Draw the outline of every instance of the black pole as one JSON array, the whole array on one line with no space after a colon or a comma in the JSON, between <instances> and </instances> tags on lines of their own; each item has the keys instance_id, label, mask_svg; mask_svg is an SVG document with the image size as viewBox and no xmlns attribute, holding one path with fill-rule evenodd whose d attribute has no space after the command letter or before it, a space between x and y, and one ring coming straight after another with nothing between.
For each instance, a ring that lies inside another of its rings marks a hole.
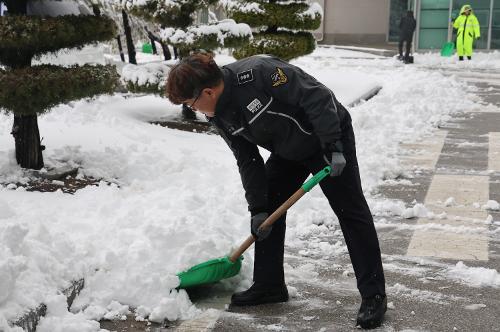
<instances>
[{"instance_id":1,"label":"black pole","mask_svg":"<svg viewBox=\"0 0 500 332\"><path fill-rule=\"evenodd\" d=\"M123 51L120 35L117 35L116 37L118 44L119 51L122 63L123 62L125 62L124 52Z\"/></svg>"},{"instance_id":2,"label":"black pole","mask_svg":"<svg viewBox=\"0 0 500 332\"><path fill-rule=\"evenodd\" d=\"M129 59L129 63L133 64L137 64L136 57L135 46L134 46L132 37L131 33L131 29L129 23L128 16L124 9L123 11L122 9L122 15L124 28L126 39L127 48Z\"/></svg>"}]
</instances>

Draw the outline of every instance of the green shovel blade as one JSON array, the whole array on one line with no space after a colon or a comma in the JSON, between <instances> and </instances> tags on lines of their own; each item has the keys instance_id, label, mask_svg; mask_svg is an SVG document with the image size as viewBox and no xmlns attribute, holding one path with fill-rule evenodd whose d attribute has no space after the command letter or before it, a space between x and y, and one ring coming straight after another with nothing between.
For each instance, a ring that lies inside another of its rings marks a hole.
<instances>
[{"instance_id":1,"label":"green shovel blade","mask_svg":"<svg viewBox=\"0 0 500 332\"><path fill-rule=\"evenodd\" d=\"M452 42L448 42L444 44L441 50L441 56L448 57L452 56L454 53L454 43Z\"/></svg>"},{"instance_id":2,"label":"green shovel blade","mask_svg":"<svg viewBox=\"0 0 500 332\"><path fill-rule=\"evenodd\" d=\"M182 289L216 282L228 278L232 277L238 274L241 268L241 262L243 258L242 256L234 263L230 261L228 256L220 258L213 259L194 266L187 270L177 274L180 280L180 284L178 288Z\"/></svg>"}]
</instances>

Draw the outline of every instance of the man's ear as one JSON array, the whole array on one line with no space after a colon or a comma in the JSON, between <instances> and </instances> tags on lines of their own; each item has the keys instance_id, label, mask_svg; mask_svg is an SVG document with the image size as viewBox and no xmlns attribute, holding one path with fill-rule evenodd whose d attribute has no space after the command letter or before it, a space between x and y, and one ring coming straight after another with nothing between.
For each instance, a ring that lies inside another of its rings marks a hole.
<instances>
[{"instance_id":1,"label":"man's ear","mask_svg":"<svg viewBox=\"0 0 500 332\"><path fill-rule=\"evenodd\" d=\"M206 88L202 91L205 92L210 98L214 98L216 95L215 90L212 88Z\"/></svg>"}]
</instances>

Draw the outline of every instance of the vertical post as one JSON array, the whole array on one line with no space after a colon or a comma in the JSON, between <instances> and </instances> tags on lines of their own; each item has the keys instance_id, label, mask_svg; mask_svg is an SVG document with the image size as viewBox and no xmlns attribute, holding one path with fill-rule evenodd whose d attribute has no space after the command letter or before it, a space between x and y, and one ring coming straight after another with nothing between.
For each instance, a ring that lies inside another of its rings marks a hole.
<instances>
[{"instance_id":1,"label":"vertical post","mask_svg":"<svg viewBox=\"0 0 500 332\"><path fill-rule=\"evenodd\" d=\"M487 45L487 49L489 50L491 49L492 31L493 16L494 4L494 0L491 0L490 7L490 14L489 21L488 34Z\"/></svg>"},{"instance_id":2,"label":"vertical post","mask_svg":"<svg viewBox=\"0 0 500 332\"><path fill-rule=\"evenodd\" d=\"M389 17L387 27L386 34L386 38L385 42L388 43L390 40L391 17L392 11L391 13L392 1L388 1L388 9L385 11L389 13Z\"/></svg>"},{"instance_id":3,"label":"vertical post","mask_svg":"<svg viewBox=\"0 0 500 332\"><path fill-rule=\"evenodd\" d=\"M453 28L451 23L451 19L453 4L453 0L449 0L449 8L448 25L447 42L449 42L451 41Z\"/></svg>"},{"instance_id":4,"label":"vertical post","mask_svg":"<svg viewBox=\"0 0 500 332\"><path fill-rule=\"evenodd\" d=\"M420 34L420 27L421 5L420 0L415 0L414 7L415 18L417 22L416 26L415 41L413 44L414 44L414 50L416 50L420 48L419 42L420 42L419 38Z\"/></svg>"}]
</instances>

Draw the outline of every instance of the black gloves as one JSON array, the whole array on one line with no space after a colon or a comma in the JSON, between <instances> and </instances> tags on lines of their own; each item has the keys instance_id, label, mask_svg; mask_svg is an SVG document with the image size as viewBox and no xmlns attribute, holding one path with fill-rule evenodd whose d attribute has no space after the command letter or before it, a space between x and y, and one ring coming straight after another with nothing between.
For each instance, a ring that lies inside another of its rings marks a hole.
<instances>
[{"instance_id":1,"label":"black gloves","mask_svg":"<svg viewBox=\"0 0 500 332\"><path fill-rule=\"evenodd\" d=\"M331 143L325 146L323 149L324 158L327 163L332 169L330 175L331 177L339 176L342 172L346 164L346 160L343 154L343 148L342 144L340 140L339 140L334 143Z\"/></svg>"},{"instance_id":2,"label":"black gloves","mask_svg":"<svg viewBox=\"0 0 500 332\"><path fill-rule=\"evenodd\" d=\"M258 238L256 239L259 241L263 240L268 237L271 232L272 228L272 226L262 229L259 230L259 227L268 217L269 216L267 212L261 212L256 214L251 217L251 234Z\"/></svg>"}]
</instances>

